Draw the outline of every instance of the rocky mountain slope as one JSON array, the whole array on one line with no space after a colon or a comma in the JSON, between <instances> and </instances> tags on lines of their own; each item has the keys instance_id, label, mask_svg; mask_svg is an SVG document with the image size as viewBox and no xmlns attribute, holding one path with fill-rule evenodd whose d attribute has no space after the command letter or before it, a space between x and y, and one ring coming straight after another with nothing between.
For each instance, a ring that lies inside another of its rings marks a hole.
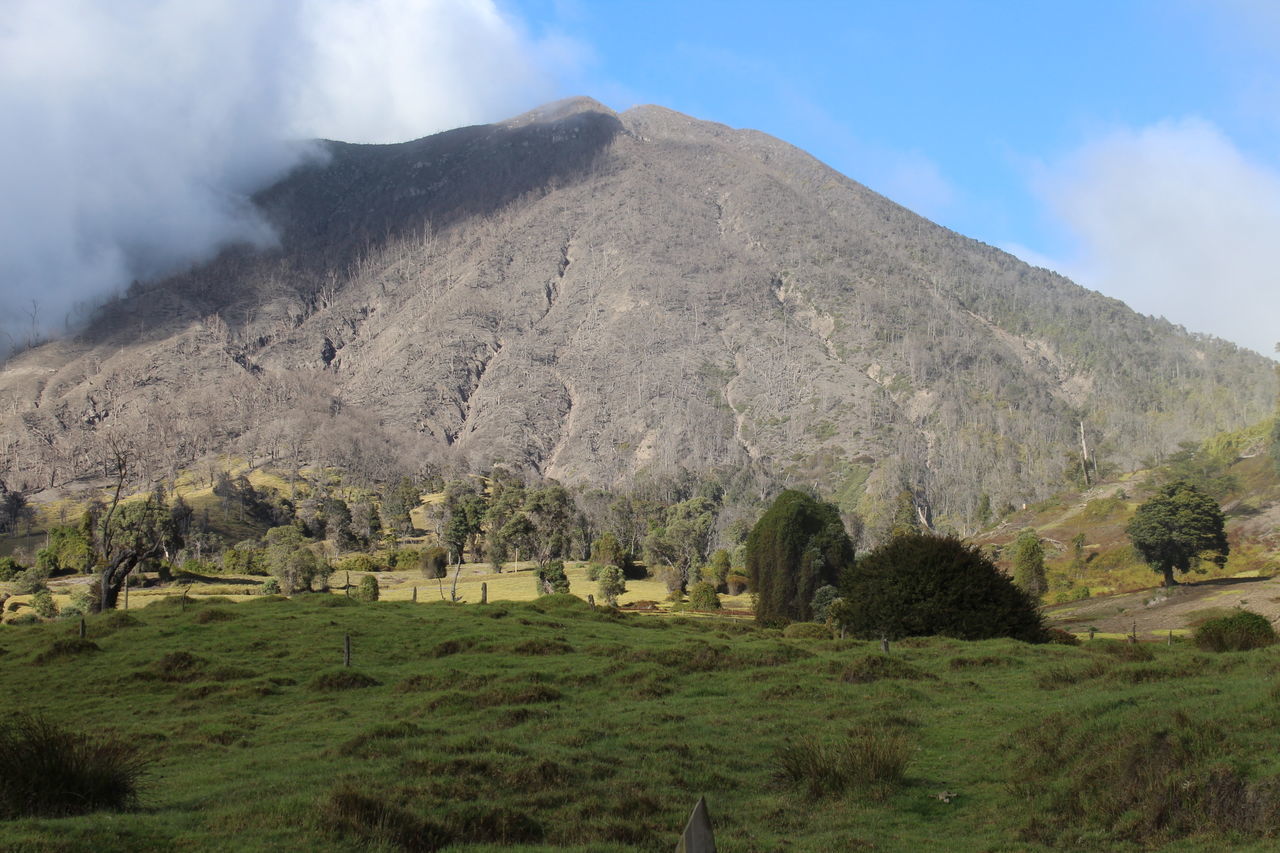
<instances>
[{"instance_id":1,"label":"rocky mountain slope","mask_svg":"<svg viewBox=\"0 0 1280 853\"><path fill-rule=\"evenodd\" d=\"M895 497L909 490L920 515L966 529L986 504L1028 501L1053 489L1080 450L1080 428L1099 464L1127 468L1182 441L1257 421L1275 401L1276 381L1268 361L1228 343L1184 331L923 219L776 139L645 105L618 115L588 99L572 99L497 125L461 129L398 145L326 144L327 160L304 167L256 198L281 235L272 251L229 250L212 262L165 281L140 284L105 307L82 334L14 356L0 373L0 478L30 489L95 472L105 432L137 437L153 477L216 452L347 465L375 479L430 459L480 468L499 458L568 481L623 486L640 474L712 468L742 472L737 482L763 491L782 483L816 487L876 525L886 525Z\"/></svg>"}]
</instances>

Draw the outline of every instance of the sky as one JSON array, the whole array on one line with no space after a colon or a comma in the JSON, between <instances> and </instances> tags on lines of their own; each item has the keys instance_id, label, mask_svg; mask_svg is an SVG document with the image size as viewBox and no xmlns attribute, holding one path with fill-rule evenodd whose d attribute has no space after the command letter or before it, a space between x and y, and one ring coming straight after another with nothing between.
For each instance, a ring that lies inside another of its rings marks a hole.
<instances>
[{"instance_id":1,"label":"sky","mask_svg":"<svg viewBox=\"0 0 1280 853\"><path fill-rule=\"evenodd\" d=\"M464 124L500 120L557 97L585 93L620 111L643 102L775 135L936 222L1059 272L1146 312L1272 355L1280 327L1280 49L1280 4L1263 0L964 0L773 0L112 0L0 0L0 186L0 332L11 340L57 332L89 305L136 278L160 275L200 261L231 241L270 245L275 236L246 203L247 194L319 152L304 141L315 136L365 142L399 141Z\"/></svg>"}]
</instances>

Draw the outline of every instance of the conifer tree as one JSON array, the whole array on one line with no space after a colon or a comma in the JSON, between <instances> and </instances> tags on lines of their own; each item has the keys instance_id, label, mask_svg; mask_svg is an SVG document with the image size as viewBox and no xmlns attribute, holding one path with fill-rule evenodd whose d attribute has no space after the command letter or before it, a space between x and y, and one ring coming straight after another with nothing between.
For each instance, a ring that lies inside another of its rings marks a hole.
<instances>
[{"instance_id":1,"label":"conifer tree","mask_svg":"<svg viewBox=\"0 0 1280 853\"><path fill-rule=\"evenodd\" d=\"M747 568L756 597L756 618L758 622L806 621L811 618L811 603L817 590L824 585L834 584L843 570L854 562L854 550L835 505L819 501L799 491L788 490L780 494L752 530L747 540Z\"/></svg>"}]
</instances>

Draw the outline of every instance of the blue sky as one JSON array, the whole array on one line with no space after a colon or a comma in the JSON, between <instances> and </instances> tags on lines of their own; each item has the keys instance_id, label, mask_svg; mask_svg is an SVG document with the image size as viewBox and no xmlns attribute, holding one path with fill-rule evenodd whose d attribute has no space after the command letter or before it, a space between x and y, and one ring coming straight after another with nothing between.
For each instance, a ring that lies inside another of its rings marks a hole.
<instances>
[{"instance_id":1,"label":"blue sky","mask_svg":"<svg viewBox=\"0 0 1280 853\"><path fill-rule=\"evenodd\" d=\"M1271 286L1270 261L1280 259L1259 223L1280 224L1280 195L1260 192L1280 168L1280 4L1257 2L1079 2L946 2L942 0L843 2L509 0L500 7L524 22L535 38L570 46L558 83L563 93L589 94L620 110L637 103L658 103L695 116L764 131L804 148L835 168L948 227L1058 269L1141 309L1270 353L1280 334L1280 281ZM1196 257L1167 257L1207 217L1210 232ZM1143 209L1185 206L1179 222L1142 222ZM1222 294L1239 290L1241 318L1222 309ZM1254 190L1234 214L1235 192ZM1194 298L1195 289L1215 295L1207 307ZM1137 257L1112 257L1123 250L1128 241ZM1102 211L1105 223L1078 221ZM1257 264L1237 257L1258 253Z\"/></svg>"},{"instance_id":2,"label":"blue sky","mask_svg":"<svg viewBox=\"0 0 1280 853\"><path fill-rule=\"evenodd\" d=\"M0 0L0 113L7 119L0 154L0 348L68 328L132 279L157 277L205 259L232 242L270 245L276 236L246 199L308 156L299 140L320 137L358 142L396 142L463 125L501 120L563 95L588 94L619 110L654 102L694 116L772 133L938 223L1064 273L1137 309L1271 354L1280 327L1280 0L865 0L861 2L705 0Z\"/></svg>"}]
</instances>

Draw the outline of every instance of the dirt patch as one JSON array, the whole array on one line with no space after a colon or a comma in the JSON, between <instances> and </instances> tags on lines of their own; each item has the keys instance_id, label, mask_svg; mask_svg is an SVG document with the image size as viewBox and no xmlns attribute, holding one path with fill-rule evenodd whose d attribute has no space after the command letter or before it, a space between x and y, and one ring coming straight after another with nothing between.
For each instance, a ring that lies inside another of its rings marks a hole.
<instances>
[{"instance_id":1,"label":"dirt patch","mask_svg":"<svg viewBox=\"0 0 1280 853\"><path fill-rule=\"evenodd\" d=\"M1101 633L1126 634L1135 630L1140 638L1152 638L1168 632L1189 630L1202 620L1206 611L1226 611L1242 608L1257 612L1274 622L1280 620L1280 578L1225 578L1181 584L1169 589L1158 587L1137 592L1098 597L1047 608L1046 613L1050 625L1081 633L1092 627Z\"/></svg>"}]
</instances>

